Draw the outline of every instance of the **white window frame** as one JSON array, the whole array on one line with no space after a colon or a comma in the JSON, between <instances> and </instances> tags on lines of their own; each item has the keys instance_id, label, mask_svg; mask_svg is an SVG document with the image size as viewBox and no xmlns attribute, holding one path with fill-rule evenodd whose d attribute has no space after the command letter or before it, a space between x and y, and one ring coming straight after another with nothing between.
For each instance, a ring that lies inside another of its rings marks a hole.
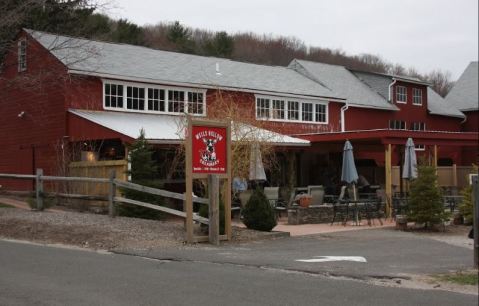
<instances>
[{"instance_id":1,"label":"white window frame","mask_svg":"<svg viewBox=\"0 0 479 306\"><path fill-rule=\"evenodd\" d=\"M108 79L102 79L102 101L103 109L108 110L115 111L139 113L156 114L183 115L188 112L188 92L201 93L203 100L203 114L189 114L193 116L204 117L207 113L206 96L207 90L203 89L182 87L165 86L153 84L120 81ZM113 107L107 107L105 104L105 85L106 83L118 85L123 85L123 108ZM142 110L127 109L127 86L134 87L144 88L145 92L145 96L144 109ZM165 111L148 110L149 88L154 89L164 90L165 94ZM171 91L183 91L184 93L185 101L184 112L171 112L168 108L168 92Z\"/></svg>"},{"instance_id":2,"label":"white window frame","mask_svg":"<svg viewBox=\"0 0 479 306\"><path fill-rule=\"evenodd\" d=\"M325 125L329 124L329 101L310 99L298 98L275 96L259 95L255 95L255 116L256 120L272 121L277 122L301 123ZM270 101L269 106L269 114L268 118L258 118L258 99L267 99ZM284 101L284 119L273 118L273 100L277 100ZM325 105L325 122L316 122L316 104ZM298 110L298 120L294 119L289 119L289 102L297 102L299 107ZM303 121L303 103L308 104L312 104L312 121Z\"/></svg>"},{"instance_id":3,"label":"white window frame","mask_svg":"<svg viewBox=\"0 0 479 306\"><path fill-rule=\"evenodd\" d=\"M396 85L396 103L405 104L407 104L407 87L398 85L397 87ZM399 92L399 89L404 89L404 93ZM404 100L403 100L398 97L403 96L404 96Z\"/></svg>"},{"instance_id":4,"label":"white window frame","mask_svg":"<svg viewBox=\"0 0 479 306\"><path fill-rule=\"evenodd\" d=\"M388 128L391 130L407 130L407 122L402 120L389 120L389 124ZM396 128L397 123L399 123L399 126L403 124L401 123L404 123L404 128ZM394 122L395 123L393 128L391 128L391 122Z\"/></svg>"},{"instance_id":5,"label":"white window frame","mask_svg":"<svg viewBox=\"0 0 479 306\"><path fill-rule=\"evenodd\" d=\"M414 150L417 151L425 151L425 145L423 144L416 144Z\"/></svg>"},{"instance_id":6,"label":"white window frame","mask_svg":"<svg viewBox=\"0 0 479 306\"><path fill-rule=\"evenodd\" d=\"M23 72L27 70L27 43L26 38L23 38L18 41L17 56L18 54L18 72Z\"/></svg>"},{"instance_id":7,"label":"white window frame","mask_svg":"<svg viewBox=\"0 0 479 306\"><path fill-rule=\"evenodd\" d=\"M413 88L413 99L412 104L418 106L422 106L422 90L419 88ZM416 102L416 100L417 98L419 102Z\"/></svg>"},{"instance_id":8,"label":"white window frame","mask_svg":"<svg viewBox=\"0 0 479 306\"><path fill-rule=\"evenodd\" d=\"M425 131L426 129L426 124L423 122L412 122L411 130L414 131ZM423 129L421 129L421 127L422 125Z\"/></svg>"}]
</instances>

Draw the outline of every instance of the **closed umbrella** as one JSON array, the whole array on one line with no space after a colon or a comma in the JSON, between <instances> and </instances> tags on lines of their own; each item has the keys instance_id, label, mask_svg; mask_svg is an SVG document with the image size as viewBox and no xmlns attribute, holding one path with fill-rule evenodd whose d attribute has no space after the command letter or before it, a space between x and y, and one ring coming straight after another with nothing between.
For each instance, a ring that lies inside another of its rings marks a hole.
<instances>
[{"instance_id":1,"label":"closed umbrella","mask_svg":"<svg viewBox=\"0 0 479 306\"><path fill-rule=\"evenodd\" d=\"M357 181L359 177L356 168L354 160L353 149L352 144L348 141L346 141L344 146L343 153L343 160L342 169L341 180L349 184L353 184L353 188L354 200L356 200L356 194L354 185Z\"/></svg>"},{"instance_id":2,"label":"closed umbrella","mask_svg":"<svg viewBox=\"0 0 479 306\"><path fill-rule=\"evenodd\" d=\"M410 180L414 179L418 177L417 165L417 161L414 142L413 142L412 138L408 138L405 149L405 156L403 169L402 178Z\"/></svg>"},{"instance_id":3,"label":"closed umbrella","mask_svg":"<svg viewBox=\"0 0 479 306\"><path fill-rule=\"evenodd\" d=\"M266 181L266 177L265 170L263 165L261 152L258 144L254 144L251 146L250 159L249 180L256 181Z\"/></svg>"}]
</instances>

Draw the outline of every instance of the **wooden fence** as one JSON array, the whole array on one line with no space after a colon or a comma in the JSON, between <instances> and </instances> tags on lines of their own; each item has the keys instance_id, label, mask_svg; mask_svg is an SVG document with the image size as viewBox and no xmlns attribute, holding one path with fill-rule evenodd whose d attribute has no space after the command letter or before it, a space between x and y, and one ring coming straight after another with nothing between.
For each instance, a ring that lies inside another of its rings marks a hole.
<instances>
[{"instance_id":1,"label":"wooden fence","mask_svg":"<svg viewBox=\"0 0 479 306\"><path fill-rule=\"evenodd\" d=\"M127 168L128 162L125 160L114 160L110 161L96 161L92 162L88 161L72 162L69 165L69 176L74 177L104 178L109 178L111 172L115 171L115 177L120 180L127 181ZM68 191L71 193L89 195L99 195L106 196L109 192L108 186L105 184L98 184L94 182L83 181L79 183L70 184Z\"/></svg>"},{"instance_id":2,"label":"wooden fence","mask_svg":"<svg viewBox=\"0 0 479 306\"><path fill-rule=\"evenodd\" d=\"M468 177L470 173L473 173L473 168L469 166L454 166L441 166L437 167L438 180L439 186L444 187L456 187L461 189L469 185ZM400 166L392 166L392 184L396 189L399 188L401 174L400 173Z\"/></svg>"},{"instance_id":3,"label":"wooden fence","mask_svg":"<svg viewBox=\"0 0 479 306\"><path fill-rule=\"evenodd\" d=\"M108 201L109 215L113 218L116 214L116 206L122 204L135 205L161 211L165 213L174 215L179 217L186 218L186 212L161 206L125 198L117 195L117 188L123 188L130 189L142 192L174 199L185 201L185 194L177 193L145 186L116 179L116 171L112 170L108 178L80 177L75 177L45 176L42 169L37 169L36 175L14 174L4 174L0 173L0 178L35 180L35 193L36 207L39 211L44 209L43 200L46 197L58 197L76 199L100 201ZM99 194L95 195L89 194L67 193L50 193L44 192L44 182L83 182L88 184L101 185L107 191L106 195ZM209 205L209 200L205 198L193 197L193 202ZM194 220L204 224L208 224L208 219L198 216L194 216Z\"/></svg>"}]
</instances>

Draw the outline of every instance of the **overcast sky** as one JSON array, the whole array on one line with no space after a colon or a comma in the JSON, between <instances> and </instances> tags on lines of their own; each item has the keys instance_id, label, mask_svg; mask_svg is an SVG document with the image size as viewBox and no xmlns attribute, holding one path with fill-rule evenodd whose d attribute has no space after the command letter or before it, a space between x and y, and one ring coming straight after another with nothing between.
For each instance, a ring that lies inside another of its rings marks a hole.
<instances>
[{"instance_id":1,"label":"overcast sky","mask_svg":"<svg viewBox=\"0 0 479 306\"><path fill-rule=\"evenodd\" d=\"M141 25L179 20L183 25L216 31L222 30L232 33L248 31L263 34L294 36L304 41L307 45L340 49L350 54L369 53L379 55L390 62L399 63L406 67L412 66L423 73L439 68L450 71L453 79L458 78L469 62L478 60L478 0L333 0L238 0L234 1L222 0L168 0L113 0L114 6L108 13L115 18L122 17Z\"/></svg>"}]
</instances>

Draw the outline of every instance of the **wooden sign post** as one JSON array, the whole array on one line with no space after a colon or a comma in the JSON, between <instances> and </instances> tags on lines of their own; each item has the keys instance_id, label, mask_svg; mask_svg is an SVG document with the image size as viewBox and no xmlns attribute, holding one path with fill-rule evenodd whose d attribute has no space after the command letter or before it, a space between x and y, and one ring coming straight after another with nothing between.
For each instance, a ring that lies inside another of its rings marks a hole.
<instances>
[{"instance_id":1,"label":"wooden sign post","mask_svg":"<svg viewBox=\"0 0 479 306\"><path fill-rule=\"evenodd\" d=\"M201 120L188 117L188 125L185 148L186 150L186 192L185 199L186 221L186 241L189 243L208 241L214 244L218 244L220 240L231 240L231 126L231 122L224 122ZM193 179L208 179L209 199L209 236L194 236L193 227L193 205L192 201L193 191ZM226 185L224 197L225 227L225 235L219 235L219 179L224 180Z\"/></svg>"}]
</instances>

